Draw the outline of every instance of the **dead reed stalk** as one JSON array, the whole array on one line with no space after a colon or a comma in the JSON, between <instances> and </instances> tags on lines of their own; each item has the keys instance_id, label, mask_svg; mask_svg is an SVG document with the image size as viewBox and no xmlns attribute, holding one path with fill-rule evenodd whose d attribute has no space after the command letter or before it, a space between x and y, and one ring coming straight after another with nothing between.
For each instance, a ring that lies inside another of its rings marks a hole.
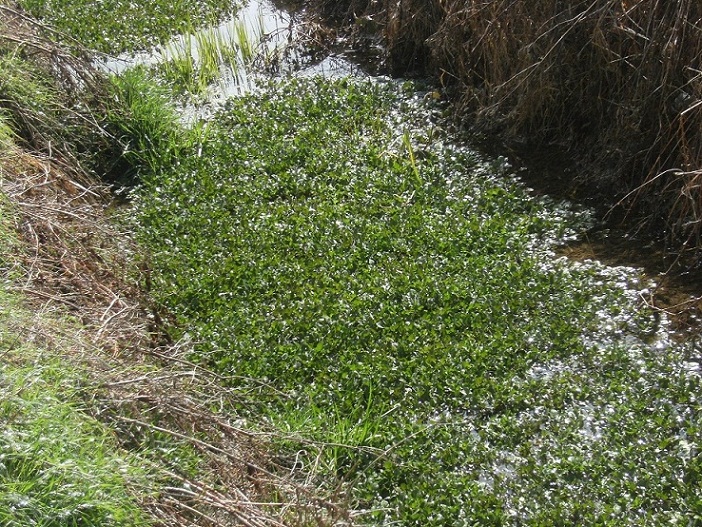
<instances>
[{"instance_id":1,"label":"dead reed stalk","mask_svg":"<svg viewBox=\"0 0 702 527\"><path fill-rule=\"evenodd\" d=\"M608 0L565 3L553 0L535 2L509 2L471 3L470 9L458 9L435 37L435 57L440 68L452 68L471 94L462 100L475 104L477 122L486 128L502 125L505 135L535 144L560 143L585 168L580 183L592 187L592 192L614 191L625 210L638 212L638 220L666 237L678 249L699 252L701 247L699 171L702 166L702 99L700 69L702 57L702 7L692 0L677 2L644 1L626 2ZM453 69L446 59L457 32L466 30L470 30L468 61Z\"/></svg>"}]
</instances>

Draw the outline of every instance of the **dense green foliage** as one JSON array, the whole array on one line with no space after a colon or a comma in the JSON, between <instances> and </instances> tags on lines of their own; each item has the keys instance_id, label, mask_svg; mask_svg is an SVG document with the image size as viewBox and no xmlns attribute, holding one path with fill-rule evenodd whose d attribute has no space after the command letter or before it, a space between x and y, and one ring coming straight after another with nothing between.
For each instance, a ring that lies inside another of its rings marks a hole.
<instances>
[{"instance_id":1,"label":"dense green foliage","mask_svg":"<svg viewBox=\"0 0 702 527\"><path fill-rule=\"evenodd\" d=\"M658 320L637 304L638 279L632 271L553 259L550 247L588 225L587 216L562 204L536 199L505 173L503 163L483 160L470 151L443 143L418 101L383 84L293 79L231 101L187 151L143 177L143 186L134 197L141 240L150 251L154 297L176 314L179 334L186 332L195 343L199 359L259 390L261 381L287 395L270 405L270 421L287 435L280 447L296 453L295 460L350 481L359 507L371 509L367 521L403 525L684 525L701 521L700 460L699 372L685 359L691 349L668 342Z\"/></svg>"},{"instance_id":2,"label":"dense green foliage","mask_svg":"<svg viewBox=\"0 0 702 527\"><path fill-rule=\"evenodd\" d=\"M116 79L100 112L117 150L97 153L113 162L112 169L144 183L134 194L135 226L149 258L151 295L177 317L171 332L194 342L196 358L227 375L243 389L267 395L268 421L277 431L282 461L308 474L318 471L320 485L341 477L368 523L414 526L507 525L696 525L702 523L699 343L677 344L666 335L665 317L654 316L639 304L635 272L553 258L551 247L588 226L588 215L563 204L535 198L507 174L503 162L482 159L470 150L447 144L419 101L391 85L321 80L284 81L232 101L210 122L183 131L163 89L151 83L142 69ZM5 296L0 297L0 351L6 360L0 370L0 484L0 521L9 525L137 525L144 520L127 491L130 479L142 477L103 427L80 410L81 376L22 341L7 318L20 312ZM89 46L110 52L143 48L229 12L230 3L136 3L46 2L23 0L23 5ZM69 133L61 90L12 53L0 59L0 142L12 148L16 136L53 148L47 129ZM197 456L174 454L166 437L154 445L159 454L196 466ZM532 75L539 95L552 96L537 75ZM571 41L547 29L559 45ZM542 120L541 105L527 105ZM490 23L488 36L503 42ZM189 74L175 67L173 77Z\"/></svg>"},{"instance_id":3,"label":"dense green foliage","mask_svg":"<svg viewBox=\"0 0 702 527\"><path fill-rule=\"evenodd\" d=\"M230 0L201 0L197 2L190 2L163 0L151 0L147 2L123 2L112 0L105 2L98 2L87 0L21 0L20 4L33 15L48 22L57 29L80 41L84 45L105 53L114 54L125 51L133 51L146 48L164 42L174 35L190 31L195 27L215 21L231 14L235 9L235 3Z\"/></svg>"}]
</instances>

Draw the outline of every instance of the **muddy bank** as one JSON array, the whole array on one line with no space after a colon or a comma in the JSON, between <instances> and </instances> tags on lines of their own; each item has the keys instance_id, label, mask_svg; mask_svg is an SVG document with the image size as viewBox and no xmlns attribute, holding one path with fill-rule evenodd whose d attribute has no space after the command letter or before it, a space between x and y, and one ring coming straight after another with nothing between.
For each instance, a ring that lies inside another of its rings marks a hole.
<instances>
[{"instance_id":1,"label":"muddy bank","mask_svg":"<svg viewBox=\"0 0 702 527\"><path fill-rule=\"evenodd\" d=\"M589 187L577 178L578 170L577 163L558 147L543 147L532 152L522 146L505 144L495 137L476 141L479 150L491 156L506 156L520 179L529 187L534 195L564 199L592 210L597 221L593 227L580 238L560 247L558 254L577 261L596 260L610 266L636 267L642 271L644 279L650 281L649 291L642 300L649 306L670 318L674 331L683 337L692 336L699 332L699 325L702 318L702 270L694 264L694 254L692 250L680 251L678 247L671 246L663 235L644 229L638 228L634 217L622 207L617 207L613 199L599 192L591 192Z\"/></svg>"}]
</instances>

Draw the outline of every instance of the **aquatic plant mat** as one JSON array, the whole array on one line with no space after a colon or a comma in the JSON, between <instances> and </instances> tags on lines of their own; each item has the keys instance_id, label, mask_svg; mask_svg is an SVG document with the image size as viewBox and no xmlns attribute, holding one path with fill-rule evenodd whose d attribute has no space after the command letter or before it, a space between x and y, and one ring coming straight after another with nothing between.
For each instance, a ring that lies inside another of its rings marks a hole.
<instances>
[{"instance_id":1,"label":"aquatic plant mat","mask_svg":"<svg viewBox=\"0 0 702 527\"><path fill-rule=\"evenodd\" d=\"M699 258L702 241L702 195L700 184L702 161L702 4L696 0L665 2L656 0L524 1L407 0L380 2L365 0L307 0L304 5L337 24L345 25L359 47L370 37L384 39L388 66L395 74L431 74L451 94L467 125L499 134L506 141L530 149L543 144L558 145L581 165L571 185L583 195L601 195L617 208L617 214L629 213L629 223L645 227L666 239L672 252Z\"/></svg>"},{"instance_id":2,"label":"aquatic plant mat","mask_svg":"<svg viewBox=\"0 0 702 527\"><path fill-rule=\"evenodd\" d=\"M648 306L649 287L633 269L555 258L555 248L592 226L587 210L533 195L511 175L505 159L486 159L449 140L436 117L446 111L434 90L418 96L413 85L315 79L275 81L229 103L210 121L184 126L168 100L168 86L154 82L143 68L106 81L86 66L78 50L67 59L81 81L69 89L49 75L62 55L51 39L35 39L38 24L10 16L23 38L3 38L0 78L1 207L0 382L2 428L0 524L227 525L695 525L702 522L699 334L685 341L670 332L666 312ZM424 35L423 20L438 22L449 2L424 2L418 18L406 9L398 20L414 24L406 35ZM91 170L134 186L120 205L87 173ZM383 21L370 15L357 23L361 32ZM86 85L97 100L72 99ZM483 8L519 6L495 1Z\"/></svg>"},{"instance_id":3,"label":"aquatic plant mat","mask_svg":"<svg viewBox=\"0 0 702 527\"><path fill-rule=\"evenodd\" d=\"M633 269L554 258L553 248L590 227L588 211L532 195L511 175L504 160L482 159L469 149L451 144L433 117L442 112L432 92L416 96L414 86L344 80L304 79L278 82L230 102L199 134L189 150L141 175L142 184L132 195L139 242L149 249L151 295L174 316L171 337L193 342L193 359L220 372L237 391L260 394L261 407L238 407L242 416L264 411L273 430L280 461L293 474L312 474L317 485L340 479L348 490L359 522L375 525L690 525L702 521L699 339L679 343L668 333L665 313L651 311L642 299L647 287Z\"/></svg>"},{"instance_id":4,"label":"aquatic plant mat","mask_svg":"<svg viewBox=\"0 0 702 527\"><path fill-rule=\"evenodd\" d=\"M175 2L163 0L152 0L148 2L113 2L107 3L84 0L63 0L48 2L37 0L21 0L17 2L33 16L48 23L57 30L63 32L64 39L69 35L91 49L110 54L117 54L123 52L133 52L166 42L175 35L187 33L195 28L214 23L236 12L237 4L231 0L203 0L195 2Z\"/></svg>"}]
</instances>

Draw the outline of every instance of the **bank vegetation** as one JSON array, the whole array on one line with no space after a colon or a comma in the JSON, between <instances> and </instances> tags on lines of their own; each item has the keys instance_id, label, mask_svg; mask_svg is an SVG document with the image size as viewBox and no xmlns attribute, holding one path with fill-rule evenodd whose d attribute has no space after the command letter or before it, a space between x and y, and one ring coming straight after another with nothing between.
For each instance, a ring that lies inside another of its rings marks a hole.
<instances>
[{"instance_id":1,"label":"bank vegetation","mask_svg":"<svg viewBox=\"0 0 702 527\"><path fill-rule=\"evenodd\" d=\"M150 299L147 286L149 271L137 245L121 223L121 203L109 184L149 160L130 152L158 128L146 122L166 115L152 108L136 117L113 82L94 68L90 52L63 34L58 46L55 32L10 3L0 1L0 523L9 527L83 525L245 526L328 525L347 521L336 502L342 499L279 467L271 454L269 430L239 417L241 408L254 408L261 400L229 387L222 377L188 361L191 346L186 342L172 342L163 332L162 314ZM170 121L164 124L177 134L177 123Z\"/></svg>"},{"instance_id":2,"label":"bank vegetation","mask_svg":"<svg viewBox=\"0 0 702 527\"><path fill-rule=\"evenodd\" d=\"M571 204L534 196L509 176L510 166L448 141L441 126L425 129L427 118L444 111L433 90L418 96L412 83L363 82L352 79L276 79L252 93L230 99L209 121L183 125L168 83L143 66L107 78L92 68L91 52L6 3L0 3L0 486L0 525L184 525L210 526L349 525L690 525L702 519L698 491L701 478L699 340L677 342L664 311L646 303L650 290L635 270L553 258L553 250L591 227L589 212ZM471 99L468 81L439 68L437 77L472 122L495 124L507 137L514 125L507 114L477 104L489 89L477 82ZM336 2L327 15L353 21L353 32L373 43L373 32L392 23L380 13ZM404 65L388 56L396 72L431 71L436 58L419 50ZM422 39L428 51L440 27ZM113 189L139 183L118 197Z\"/></svg>"}]
</instances>

